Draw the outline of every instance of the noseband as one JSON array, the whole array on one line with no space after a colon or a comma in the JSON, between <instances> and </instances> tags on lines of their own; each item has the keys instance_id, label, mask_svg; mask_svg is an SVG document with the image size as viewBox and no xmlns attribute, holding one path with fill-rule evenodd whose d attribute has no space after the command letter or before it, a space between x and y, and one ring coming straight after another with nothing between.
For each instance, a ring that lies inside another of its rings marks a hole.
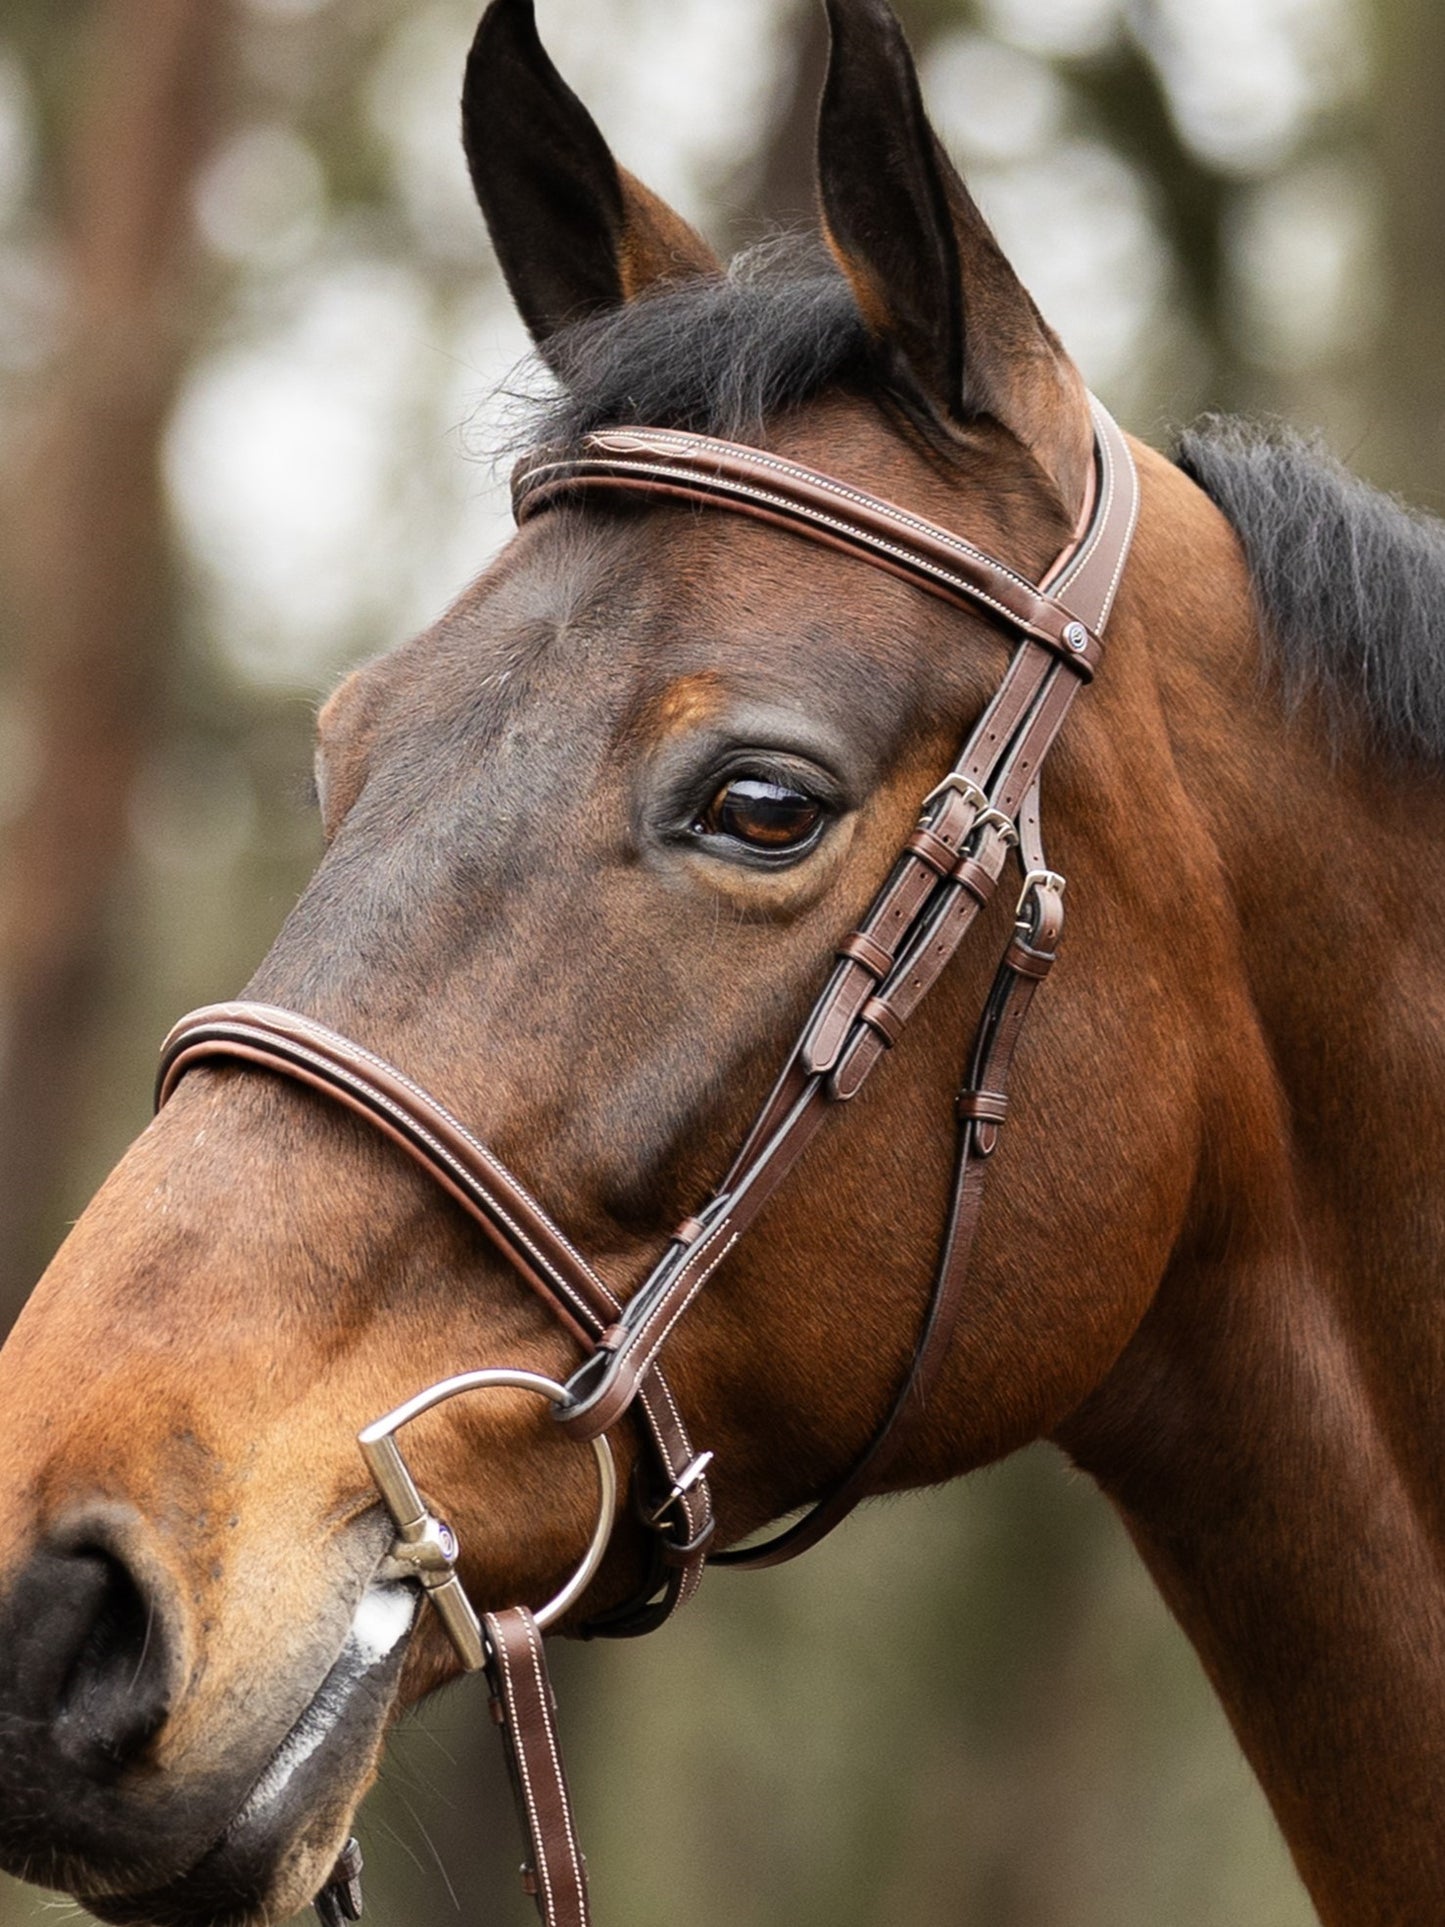
<instances>
[{"instance_id":1,"label":"noseband","mask_svg":"<svg viewBox=\"0 0 1445 1927\"><path fill-rule=\"evenodd\" d=\"M1128 445L1107 412L1093 402L1096 466L1078 531L1038 585L942 527L789 460L701 435L634 427L592 434L573 456L532 458L513 480L517 522L604 489L685 501L745 514L869 562L958 607L983 610L1019 639L1003 680L949 772L924 801L919 822L860 926L840 943L830 976L766 1103L712 1200L678 1227L650 1272L622 1303L521 1182L456 1118L402 1072L358 1044L299 1014L249 1002L214 1006L185 1017L164 1043L156 1101L163 1105L192 1066L221 1059L252 1064L304 1084L359 1114L405 1151L464 1208L575 1338L585 1357L564 1390L534 1381L571 1437L594 1443L634 1411L650 1451L634 1492L653 1554L642 1594L582 1626L583 1633L627 1637L654 1629L695 1591L706 1563L771 1566L812 1547L882 1481L945 1364L959 1312L987 1169L1008 1113L1011 1067L1025 1018L1062 937L1064 879L1048 867L1041 840L1040 772L1077 694L1092 678L1137 521L1138 480ZM957 1164L940 1259L912 1361L872 1439L844 1476L796 1523L759 1547L712 1552L711 1454L696 1452L660 1368L666 1341L834 1111L855 1097L906 1026L997 888L1012 849L1024 875L1013 932L979 1022L957 1111ZM471 1373L424 1392L362 1434L364 1448L398 1532L390 1570L418 1579L442 1612L464 1668L487 1670L533 1855L524 1876L549 1927L586 1927L586 1882L560 1763L537 1619L523 1607L478 1618L460 1585L455 1535L422 1504L393 1436L420 1409L523 1374ZM359 1912L354 1862L347 1861L318 1903L329 1920ZM604 1511L594 1550L611 1520L604 1471Z\"/></svg>"}]
</instances>

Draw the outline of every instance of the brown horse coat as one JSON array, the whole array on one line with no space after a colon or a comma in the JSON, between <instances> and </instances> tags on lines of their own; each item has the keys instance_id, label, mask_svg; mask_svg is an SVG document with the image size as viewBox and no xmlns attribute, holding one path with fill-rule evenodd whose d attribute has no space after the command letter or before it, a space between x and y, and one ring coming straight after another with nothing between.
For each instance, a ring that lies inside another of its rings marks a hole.
<instances>
[{"instance_id":1,"label":"brown horse coat","mask_svg":"<svg viewBox=\"0 0 1445 1927\"><path fill-rule=\"evenodd\" d=\"M1445 1910L1445 1603L1438 1416L1445 1338L1437 1307L1442 985L1432 874L1445 826L1439 773L1330 733L1310 704L1289 722L1262 681L1259 617L1233 529L1184 473L1142 448L1143 516L1100 675L1049 765L1048 807L1071 908L1065 960L1034 1022L949 1373L896 1482L947 1479L1046 1434L1108 1490L1212 1675L1327 1923L1438 1923ZM321 713L319 764L329 852L249 992L315 1014L404 1065L498 1148L625 1295L671 1225L725 1169L820 981L1001 670L998 635L875 571L735 518L589 507L533 523L431 631L351 677ZM429 1621L409 1640L369 1584L387 1539L354 1446L357 1427L427 1381L478 1362L567 1371L569 1342L460 1217L387 1144L295 1088L229 1069L195 1074L124 1158L63 1246L0 1360L0 1860L120 1920L279 1919L316 1891L371 1774L386 1716L448 1676L450 1655ZM882 0L831 0L836 45L821 129L827 232L867 328L830 379L795 389L756 431L771 447L924 513L1036 576L1073 522L1087 452L1080 381L1018 285L926 125L907 53ZM696 1437L714 1450L723 1538L740 1536L819 1491L864 1443L909 1358L945 1207L958 1062L1007 920L1002 905L865 1094L824 1138L671 1342L670 1377ZM546 354L581 388L598 327L717 274L707 248L616 164L537 46L526 0L495 0L468 71L468 152L505 269ZM574 1560L590 1526L588 1466L523 1398L439 1414L418 1431L417 1459L463 1533L471 1591L484 1605L543 1595ZM761 769L824 805L827 830L799 861L765 865L698 832L699 817L738 771ZM628 1590L639 1544L621 1533L597 1598Z\"/></svg>"}]
</instances>

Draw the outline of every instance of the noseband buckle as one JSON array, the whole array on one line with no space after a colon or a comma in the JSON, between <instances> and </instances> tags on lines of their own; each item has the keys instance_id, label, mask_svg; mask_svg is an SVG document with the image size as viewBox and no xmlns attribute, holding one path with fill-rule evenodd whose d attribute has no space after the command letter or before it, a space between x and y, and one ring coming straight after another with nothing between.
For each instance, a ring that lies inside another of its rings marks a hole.
<instances>
[{"instance_id":1,"label":"noseband buckle","mask_svg":"<svg viewBox=\"0 0 1445 1927\"><path fill-rule=\"evenodd\" d=\"M682 1472L659 1503L644 1513L645 1522L650 1528L661 1529L668 1513L698 1482L705 1474L714 1459L714 1452L706 1451L696 1457Z\"/></svg>"},{"instance_id":2,"label":"noseband buckle","mask_svg":"<svg viewBox=\"0 0 1445 1927\"><path fill-rule=\"evenodd\" d=\"M398 1534L389 1553L394 1576L417 1580L437 1612L465 1670L482 1671L488 1658L481 1622L456 1570L461 1549L454 1529L430 1511L402 1455L395 1435L416 1419L454 1397L480 1391L511 1389L532 1392L557 1407L570 1401L565 1387L542 1375L518 1369L488 1369L455 1376L430 1387L359 1433L360 1450ZM605 1435L590 1440L597 1468L599 1491L598 1519L584 1557L564 1587L531 1615L539 1631L546 1631L581 1597L598 1570L611 1537L617 1511L617 1483L614 1457Z\"/></svg>"}]
</instances>

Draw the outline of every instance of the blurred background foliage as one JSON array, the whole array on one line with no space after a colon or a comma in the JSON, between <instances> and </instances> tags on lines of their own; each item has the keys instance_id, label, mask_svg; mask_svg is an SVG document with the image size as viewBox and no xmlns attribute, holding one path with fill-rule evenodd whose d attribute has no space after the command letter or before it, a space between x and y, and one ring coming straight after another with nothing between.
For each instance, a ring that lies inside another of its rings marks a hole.
<instances>
[{"instance_id":1,"label":"blurred background foliage","mask_svg":"<svg viewBox=\"0 0 1445 1927\"><path fill-rule=\"evenodd\" d=\"M0 1331L146 1110L153 1045L174 1014L244 982L319 852L307 789L314 704L340 672L435 615L506 537L505 491L487 457L496 387L526 347L486 248L455 139L459 72L479 0L5 0L0 41ZM647 1647L564 1653L559 1669L601 1919L742 1927L1300 1927L1313 1916L1200 1672L1098 1496L1042 1448L950 1491L877 1507L824 1550L779 1575L715 1580L697 1607ZM1432 507L1441 502L1445 244L1445 11L1436 0L901 0L937 122L1025 278L1093 383L1131 428L1158 441L1205 407L1279 412L1325 433L1360 470ZM824 48L817 0L539 0L545 36L626 161L718 239L738 246L810 215L812 117ZM510 1811L475 1692L457 1691L404 1728L364 1820L375 1918L525 1922ZM0 1884L3 1927L40 1920L43 1898Z\"/></svg>"}]
</instances>

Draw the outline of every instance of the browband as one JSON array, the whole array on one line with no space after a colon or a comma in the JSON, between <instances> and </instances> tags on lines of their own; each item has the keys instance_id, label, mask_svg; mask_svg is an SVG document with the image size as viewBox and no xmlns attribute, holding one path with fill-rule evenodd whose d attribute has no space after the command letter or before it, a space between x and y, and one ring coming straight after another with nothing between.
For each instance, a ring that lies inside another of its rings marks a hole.
<instances>
[{"instance_id":1,"label":"browband","mask_svg":"<svg viewBox=\"0 0 1445 1927\"><path fill-rule=\"evenodd\" d=\"M562 498L603 489L664 496L738 511L861 558L957 606L976 606L1067 659L1089 679L1100 661L1099 631L1108 618L1112 589L1101 603L1091 625L1081 613L957 535L928 520L788 459L701 434L627 427L587 435L577 453L561 457L544 452L523 461L513 475L513 508L519 527ZM1048 577L1080 546L1077 534ZM1086 518L1096 502L1093 489L1084 509Z\"/></svg>"}]
</instances>

